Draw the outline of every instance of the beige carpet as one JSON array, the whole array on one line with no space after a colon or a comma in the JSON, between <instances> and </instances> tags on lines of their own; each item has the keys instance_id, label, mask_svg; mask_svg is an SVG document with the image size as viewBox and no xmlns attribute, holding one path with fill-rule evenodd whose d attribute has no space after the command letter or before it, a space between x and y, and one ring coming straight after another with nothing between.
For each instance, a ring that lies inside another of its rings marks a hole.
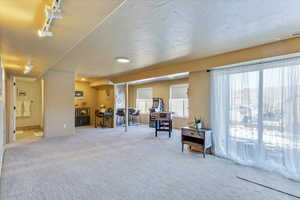
<instances>
[{"instance_id":1,"label":"beige carpet","mask_svg":"<svg viewBox=\"0 0 300 200\"><path fill-rule=\"evenodd\" d=\"M1 181L0 200L7 200L130 200L202 200L232 200L236 199L251 200L271 199L275 200L296 199L283 194L237 179L236 176L247 172L262 177L276 176L276 180L285 184L293 190L293 188L300 188L300 185L276 175L266 172L236 165L232 162L211 156L203 159L201 154L189 152L181 153L180 138L179 132L175 132L170 140L166 133L162 133L155 139L153 130L145 127L131 127L126 134L120 129L94 129L88 128L78 129L77 134L73 136L42 139L37 141L9 147L5 153L3 175Z\"/></svg>"}]
</instances>

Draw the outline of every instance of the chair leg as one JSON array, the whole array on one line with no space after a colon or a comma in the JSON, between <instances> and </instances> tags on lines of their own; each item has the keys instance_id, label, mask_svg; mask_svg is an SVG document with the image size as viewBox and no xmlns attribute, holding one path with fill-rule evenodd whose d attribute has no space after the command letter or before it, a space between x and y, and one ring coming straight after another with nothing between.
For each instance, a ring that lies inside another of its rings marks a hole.
<instances>
[{"instance_id":1,"label":"chair leg","mask_svg":"<svg viewBox=\"0 0 300 200\"><path fill-rule=\"evenodd\" d=\"M157 133L158 125L158 121L156 119L155 124L155 137L157 137Z\"/></svg>"}]
</instances>

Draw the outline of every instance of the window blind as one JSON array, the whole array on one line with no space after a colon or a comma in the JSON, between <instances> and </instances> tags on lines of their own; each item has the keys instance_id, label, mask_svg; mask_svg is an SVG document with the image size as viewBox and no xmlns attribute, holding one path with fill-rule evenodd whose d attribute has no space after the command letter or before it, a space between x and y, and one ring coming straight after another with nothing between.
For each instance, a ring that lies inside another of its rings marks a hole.
<instances>
[{"instance_id":1,"label":"window blind","mask_svg":"<svg viewBox=\"0 0 300 200\"><path fill-rule=\"evenodd\" d=\"M182 85L177 85L171 86L171 99L184 99L188 98L187 92L188 90L188 85L186 84Z\"/></svg>"},{"instance_id":2,"label":"window blind","mask_svg":"<svg viewBox=\"0 0 300 200\"><path fill-rule=\"evenodd\" d=\"M152 88L137 88L137 99L152 99Z\"/></svg>"}]
</instances>

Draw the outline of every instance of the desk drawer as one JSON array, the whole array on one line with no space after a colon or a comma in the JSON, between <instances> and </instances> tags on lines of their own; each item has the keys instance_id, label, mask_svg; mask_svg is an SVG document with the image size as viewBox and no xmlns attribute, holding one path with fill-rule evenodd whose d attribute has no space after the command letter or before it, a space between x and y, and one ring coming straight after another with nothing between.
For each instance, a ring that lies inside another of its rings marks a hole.
<instances>
[{"instance_id":1,"label":"desk drawer","mask_svg":"<svg viewBox=\"0 0 300 200\"><path fill-rule=\"evenodd\" d=\"M205 133L203 132L197 133L196 131L184 129L182 131L182 135L192 137L204 139L205 137Z\"/></svg>"}]
</instances>

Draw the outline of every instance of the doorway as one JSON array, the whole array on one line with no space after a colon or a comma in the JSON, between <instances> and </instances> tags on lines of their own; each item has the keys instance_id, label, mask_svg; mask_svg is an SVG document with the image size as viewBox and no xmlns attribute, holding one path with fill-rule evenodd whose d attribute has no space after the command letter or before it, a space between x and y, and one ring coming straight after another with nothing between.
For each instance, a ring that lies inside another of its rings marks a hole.
<instances>
[{"instance_id":1,"label":"doorway","mask_svg":"<svg viewBox=\"0 0 300 200\"><path fill-rule=\"evenodd\" d=\"M43 80L39 78L15 77L13 86L14 118L14 141L18 141L35 140L43 138L44 134L43 125L43 111L44 103L43 92L44 94L43 87Z\"/></svg>"}]
</instances>

